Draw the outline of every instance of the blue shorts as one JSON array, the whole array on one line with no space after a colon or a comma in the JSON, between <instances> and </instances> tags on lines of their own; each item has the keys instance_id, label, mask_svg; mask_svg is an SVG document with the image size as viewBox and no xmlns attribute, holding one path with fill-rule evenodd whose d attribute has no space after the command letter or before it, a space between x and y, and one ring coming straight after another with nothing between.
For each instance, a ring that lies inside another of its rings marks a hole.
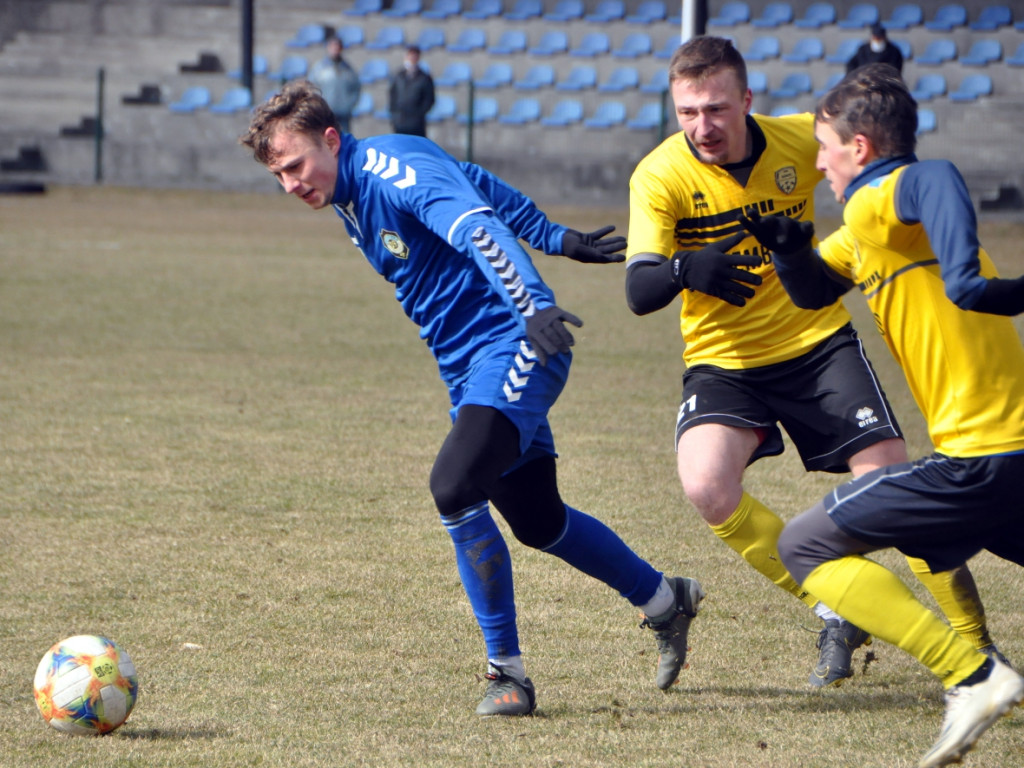
<instances>
[{"instance_id":1,"label":"blue shorts","mask_svg":"<svg viewBox=\"0 0 1024 768\"><path fill-rule=\"evenodd\" d=\"M894 547L907 555L925 560L934 573L958 567L983 549L1017 563L1024 564L1024 510L1021 505L1020 486L1024 471L1024 452L971 458L954 458L936 454L911 462L878 469L840 486L825 497L824 506L834 523L848 535L878 547Z\"/></svg>"},{"instance_id":2,"label":"blue shorts","mask_svg":"<svg viewBox=\"0 0 1024 768\"><path fill-rule=\"evenodd\" d=\"M514 424L519 433L520 457L508 472L540 456L557 456L553 436L548 419L548 413L563 389L568 378L572 356L570 352L549 356L545 367L536 361L527 342L517 342L505 347L496 348L473 367L468 376L458 385L448 388L452 406L450 413L453 423L461 406L478 405L497 409Z\"/></svg>"}]
</instances>

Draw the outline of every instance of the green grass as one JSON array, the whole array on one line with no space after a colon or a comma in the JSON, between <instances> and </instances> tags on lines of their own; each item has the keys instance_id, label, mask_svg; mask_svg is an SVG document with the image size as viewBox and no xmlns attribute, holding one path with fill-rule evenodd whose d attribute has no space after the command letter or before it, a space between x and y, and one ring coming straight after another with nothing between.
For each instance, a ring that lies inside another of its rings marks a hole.
<instances>
[{"instance_id":1,"label":"green grass","mask_svg":"<svg viewBox=\"0 0 1024 768\"><path fill-rule=\"evenodd\" d=\"M697 767L912 766L932 742L942 720L941 687L923 667L898 649L875 643L873 664L840 689L817 693L806 686L818 623L805 608L764 581L707 531L678 488L671 441L682 366L675 310L637 319L624 306L621 267L593 267L537 256L563 307L582 316L572 380L553 414L564 498L613 525L636 550L668 573L699 576L710 594L691 634L691 667L668 696L653 687L654 645L632 608L603 586L512 540L524 652L540 698L537 718L481 722L471 712L482 692L483 648L426 485L433 456L448 427L447 398L430 357L384 283L353 248L336 218L279 196L59 188L41 198L0 198L0 704L7 724L0 734L0 764L6 767L362 766ZM52 642L76 633L108 633L129 651L140 670L140 702L126 726L102 740L65 737L45 727L31 697L34 666ZM984 554L972 562L997 640L1011 659L1024 660L1021 571ZM786 518L802 510L832 486L834 478L806 475L789 451L750 469L747 487ZM857 319L916 456L928 450L927 435L902 382L856 296ZM1020 766L1024 719L1019 712L985 735L968 766ZM1015 256L1024 227L986 221L982 239L997 258ZM583 229L609 221L626 230L626 211L551 210L553 215ZM880 559L911 580L899 556L884 552ZM1021 265L1002 259L1006 273L1019 274Z\"/></svg>"}]
</instances>

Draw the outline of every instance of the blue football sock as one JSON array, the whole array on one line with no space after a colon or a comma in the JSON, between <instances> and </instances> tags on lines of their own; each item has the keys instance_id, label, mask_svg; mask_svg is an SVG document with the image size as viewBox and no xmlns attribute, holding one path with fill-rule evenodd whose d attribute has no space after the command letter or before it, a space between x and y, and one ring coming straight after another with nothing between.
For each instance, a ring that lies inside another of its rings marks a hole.
<instances>
[{"instance_id":1,"label":"blue football sock","mask_svg":"<svg viewBox=\"0 0 1024 768\"><path fill-rule=\"evenodd\" d=\"M520 655L518 641L511 561L507 545L490 513L487 501L463 510L458 516L440 518L453 540L457 565L461 580L485 640L488 658L512 657Z\"/></svg>"}]
</instances>

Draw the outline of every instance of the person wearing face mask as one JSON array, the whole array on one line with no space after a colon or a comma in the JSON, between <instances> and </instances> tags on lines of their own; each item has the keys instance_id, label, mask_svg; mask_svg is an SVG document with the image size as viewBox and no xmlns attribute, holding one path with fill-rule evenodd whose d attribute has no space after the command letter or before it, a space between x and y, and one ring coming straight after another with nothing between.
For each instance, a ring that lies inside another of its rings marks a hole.
<instances>
[{"instance_id":1,"label":"person wearing face mask","mask_svg":"<svg viewBox=\"0 0 1024 768\"><path fill-rule=\"evenodd\" d=\"M901 50L888 39L885 28L877 22L871 28L869 41L861 45L852 57L847 61L846 68L847 74L860 67L868 64L877 63L889 64L895 68L897 72L902 73L903 57Z\"/></svg>"},{"instance_id":2,"label":"person wearing face mask","mask_svg":"<svg viewBox=\"0 0 1024 768\"><path fill-rule=\"evenodd\" d=\"M409 46L406 51L403 68L393 76L389 90L389 109L394 133L421 136L426 136L426 115L434 104L435 98L434 82L430 74L419 67L421 50L415 46Z\"/></svg>"}]
</instances>

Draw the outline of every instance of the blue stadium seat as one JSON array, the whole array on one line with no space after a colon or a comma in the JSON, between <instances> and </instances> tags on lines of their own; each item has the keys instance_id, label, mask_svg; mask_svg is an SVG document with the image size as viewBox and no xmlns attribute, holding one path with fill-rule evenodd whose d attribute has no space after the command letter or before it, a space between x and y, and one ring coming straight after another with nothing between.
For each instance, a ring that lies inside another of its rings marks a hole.
<instances>
[{"instance_id":1,"label":"blue stadium seat","mask_svg":"<svg viewBox=\"0 0 1024 768\"><path fill-rule=\"evenodd\" d=\"M529 50L529 54L541 56L551 56L566 53L568 49L568 36L565 31L557 30L551 30L543 33L535 46Z\"/></svg>"},{"instance_id":2,"label":"blue stadium seat","mask_svg":"<svg viewBox=\"0 0 1024 768\"><path fill-rule=\"evenodd\" d=\"M791 23L794 15L792 5L788 2L770 2L765 4L760 15L753 18L751 21L752 26L762 28L776 28Z\"/></svg>"},{"instance_id":3,"label":"blue stadium seat","mask_svg":"<svg viewBox=\"0 0 1024 768\"><path fill-rule=\"evenodd\" d=\"M511 8L502 15L504 19L509 20L520 21L540 17L543 12L543 5L542 0L516 0Z\"/></svg>"},{"instance_id":4,"label":"blue stadium seat","mask_svg":"<svg viewBox=\"0 0 1024 768\"><path fill-rule=\"evenodd\" d=\"M636 130L649 130L659 128L662 119L663 109L663 105L659 102L648 102L640 106L633 118L629 119L626 124L628 128Z\"/></svg>"},{"instance_id":5,"label":"blue stadium seat","mask_svg":"<svg viewBox=\"0 0 1024 768\"><path fill-rule=\"evenodd\" d=\"M798 114L805 111L792 104L784 104L772 107L769 113L771 116L776 117Z\"/></svg>"},{"instance_id":6,"label":"blue stadium seat","mask_svg":"<svg viewBox=\"0 0 1024 768\"><path fill-rule=\"evenodd\" d=\"M620 92L637 89L640 84L640 78L638 70L634 67L628 66L614 68L603 82L598 84L597 90L600 92Z\"/></svg>"},{"instance_id":7,"label":"blue stadium seat","mask_svg":"<svg viewBox=\"0 0 1024 768\"><path fill-rule=\"evenodd\" d=\"M300 27L292 38L286 41L285 46L289 48L302 48L325 44L326 39L326 28L321 24L305 24Z\"/></svg>"},{"instance_id":8,"label":"blue stadium seat","mask_svg":"<svg viewBox=\"0 0 1024 768\"><path fill-rule=\"evenodd\" d=\"M906 30L923 24L923 11L921 6L916 3L908 3L894 6L888 19L882 22L887 31L898 30Z\"/></svg>"},{"instance_id":9,"label":"blue stadium seat","mask_svg":"<svg viewBox=\"0 0 1024 768\"><path fill-rule=\"evenodd\" d=\"M890 42L898 48L899 48L905 63L913 59L913 50L912 45L908 39L902 39L890 38Z\"/></svg>"},{"instance_id":10,"label":"blue stadium seat","mask_svg":"<svg viewBox=\"0 0 1024 768\"><path fill-rule=\"evenodd\" d=\"M511 29L503 31L496 42L488 48L488 53L495 55L512 55L526 52L528 42L526 32L518 29Z\"/></svg>"},{"instance_id":11,"label":"blue stadium seat","mask_svg":"<svg viewBox=\"0 0 1024 768\"><path fill-rule=\"evenodd\" d=\"M947 91L947 85L945 76L940 73L930 73L919 76L911 90L911 94L916 101L920 102L929 101L936 97L945 95Z\"/></svg>"},{"instance_id":12,"label":"blue stadium seat","mask_svg":"<svg viewBox=\"0 0 1024 768\"><path fill-rule=\"evenodd\" d=\"M813 91L813 96L816 98L820 98L824 95L842 80L845 75L845 71L839 71L831 74L826 80L822 87Z\"/></svg>"},{"instance_id":13,"label":"blue stadium seat","mask_svg":"<svg viewBox=\"0 0 1024 768\"><path fill-rule=\"evenodd\" d=\"M415 40L415 45L421 49L421 51L426 52L436 48L444 48L446 43L445 32L443 28L439 27L424 27Z\"/></svg>"},{"instance_id":14,"label":"blue stadium seat","mask_svg":"<svg viewBox=\"0 0 1024 768\"><path fill-rule=\"evenodd\" d=\"M405 18L417 15L421 13L423 9L422 0L392 0L390 7L384 9L380 12L384 16L392 18Z\"/></svg>"},{"instance_id":15,"label":"blue stadium seat","mask_svg":"<svg viewBox=\"0 0 1024 768\"><path fill-rule=\"evenodd\" d=\"M555 86L556 90L567 91L578 91L596 87L597 77L596 70L593 66L585 65L580 65L572 68L563 80L559 81Z\"/></svg>"},{"instance_id":16,"label":"blue stadium seat","mask_svg":"<svg viewBox=\"0 0 1024 768\"><path fill-rule=\"evenodd\" d=\"M580 123L583 118L583 110L582 103L578 100L570 99L566 99L558 102L553 106L550 113L546 116L541 118L541 124L546 126L559 127L569 126Z\"/></svg>"},{"instance_id":17,"label":"blue stadium seat","mask_svg":"<svg viewBox=\"0 0 1024 768\"><path fill-rule=\"evenodd\" d=\"M447 51L454 53L468 53L486 48L487 43L485 30L477 27L465 27L459 33L456 39L447 45Z\"/></svg>"},{"instance_id":18,"label":"blue stadium seat","mask_svg":"<svg viewBox=\"0 0 1024 768\"><path fill-rule=\"evenodd\" d=\"M472 78L472 69L470 65L463 61L451 61L445 67L441 74L435 77L435 85L442 87L455 87L469 82Z\"/></svg>"},{"instance_id":19,"label":"blue stadium seat","mask_svg":"<svg viewBox=\"0 0 1024 768\"><path fill-rule=\"evenodd\" d=\"M936 115L934 111L930 109L918 109L917 113L918 119L918 127L916 133L918 135L925 133L934 132L937 128L937 124Z\"/></svg>"},{"instance_id":20,"label":"blue stadium seat","mask_svg":"<svg viewBox=\"0 0 1024 768\"><path fill-rule=\"evenodd\" d=\"M1005 5L990 5L982 8L978 17L975 21L969 24L970 29L977 31L994 31L1005 26L1011 26L1013 23L1013 13L1010 7Z\"/></svg>"},{"instance_id":21,"label":"blue stadium seat","mask_svg":"<svg viewBox=\"0 0 1024 768\"><path fill-rule=\"evenodd\" d=\"M768 82L766 73L759 70L748 70L748 88L755 94L767 93L768 89Z\"/></svg>"},{"instance_id":22,"label":"blue stadium seat","mask_svg":"<svg viewBox=\"0 0 1024 768\"><path fill-rule=\"evenodd\" d=\"M795 27L805 29L819 29L824 26L834 24L836 20L836 12L835 8L831 3L825 2L815 2L808 5L804 12L803 16L795 19L793 23Z\"/></svg>"},{"instance_id":23,"label":"blue stadium seat","mask_svg":"<svg viewBox=\"0 0 1024 768\"><path fill-rule=\"evenodd\" d=\"M621 0L599 0L592 12L584 16L584 20L595 23L608 23L624 19L625 13L625 3Z\"/></svg>"},{"instance_id":24,"label":"blue stadium seat","mask_svg":"<svg viewBox=\"0 0 1024 768\"><path fill-rule=\"evenodd\" d=\"M651 24L664 21L666 17L666 7L663 0L642 0L636 7L634 11L625 17L626 23L645 24Z\"/></svg>"},{"instance_id":25,"label":"blue stadium seat","mask_svg":"<svg viewBox=\"0 0 1024 768\"><path fill-rule=\"evenodd\" d=\"M453 96L445 94L440 94L436 96L434 105L426 116L427 123L436 123L441 122L455 118L457 113L457 104Z\"/></svg>"},{"instance_id":26,"label":"blue stadium seat","mask_svg":"<svg viewBox=\"0 0 1024 768\"><path fill-rule=\"evenodd\" d=\"M840 41L839 45L834 53L826 56L824 60L828 63L845 65L848 60L854 55L863 41L859 39L848 38Z\"/></svg>"},{"instance_id":27,"label":"blue stadium seat","mask_svg":"<svg viewBox=\"0 0 1024 768\"><path fill-rule=\"evenodd\" d=\"M474 0L473 5L464 11L462 15L464 19L473 20L483 20L502 15L502 5L501 0Z\"/></svg>"},{"instance_id":28,"label":"blue stadium seat","mask_svg":"<svg viewBox=\"0 0 1024 768\"><path fill-rule=\"evenodd\" d=\"M653 72L649 79L640 86L640 91L646 93L661 94L669 90L670 85L668 71L666 68L659 68Z\"/></svg>"},{"instance_id":29,"label":"blue stadium seat","mask_svg":"<svg viewBox=\"0 0 1024 768\"><path fill-rule=\"evenodd\" d=\"M544 88L553 86L555 81L555 70L551 65L543 64L531 66L522 78L513 83L513 87L518 90L537 90Z\"/></svg>"},{"instance_id":30,"label":"blue stadium seat","mask_svg":"<svg viewBox=\"0 0 1024 768\"><path fill-rule=\"evenodd\" d=\"M556 0L556 1L551 11L544 14L543 18L549 21L564 22L582 19L585 11L583 0Z\"/></svg>"},{"instance_id":31,"label":"blue stadium seat","mask_svg":"<svg viewBox=\"0 0 1024 768\"><path fill-rule=\"evenodd\" d=\"M810 74L806 71L788 73L783 79L778 88L771 90L770 95L774 98L787 98L791 99L803 95L811 93L813 86Z\"/></svg>"},{"instance_id":32,"label":"blue stadium seat","mask_svg":"<svg viewBox=\"0 0 1024 768\"><path fill-rule=\"evenodd\" d=\"M382 0L354 0L353 4L342 12L346 16L364 17L382 12L383 6Z\"/></svg>"},{"instance_id":33,"label":"blue stadium seat","mask_svg":"<svg viewBox=\"0 0 1024 768\"><path fill-rule=\"evenodd\" d=\"M928 44L924 52L917 57L916 61L918 65L932 65L937 66L956 59L958 55L955 41L950 38L943 38L933 40Z\"/></svg>"},{"instance_id":34,"label":"blue stadium seat","mask_svg":"<svg viewBox=\"0 0 1024 768\"><path fill-rule=\"evenodd\" d=\"M385 26L379 28L375 36L371 39L365 42L365 48L369 50L388 50L394 48L405 46L405 38L404 29L399 26Z\"/></svg>"},{"instance_id":35,"label":"blue stadium seat","mask_svg":"<svg viewBox=\"0 0 1024 768\"><path fill-rule=\"evenodd\" d=\"M373 113L374 107L373 94L368 90L362 90L352 113L352 117L359 117Z\"/></svg>"},{"instance_id":36,"label":"blue stadium seat","mask_svg":"<svg viewBox=\"0 0 1024 768\"><path fill-rule=\"evenodd\" d=\"M346 49L363 45L365 41L363 29L361 26L353 25L345 25L337 29L336 35Z\"/></svg>"},{"instance_id":37,"label":"blue stadium seat","mask_svg":"<svg viewBox=\"0 0 1024 768\"><path fill-rule=\"evenodd\" d=\"M745 2L733 0L722 5L717 16L709 18L705 24L709 27L734 27L749 22L750 18L750 6Z\"/></svg>"},{"instance_id":38,"label":"blue stadium seat","mask_svg":"<svg viewBox=\"0 0 1024 768\"><path fill-rule=\"evenodd\" d=\"M252 58L252 74L255 76L266 76L268 72L269 64L266 56L259 54L254 54ZM231 79L238 80L242 78L242 72L241 68L235 68L228 71L227 77Z\"/></svg>"},{"instance_id":39,"label":"blue stadium seat","mask_svg":"<svg viewBox=\"0 0 1024 768\"><path fill-rule=\"evenodd\" d=\"M251 93L249 89L244 87L235 87L227 90L217 102L210 105L209 112L216 114L232 114L249 110L253 106Z\"/></svg>"},{"instance_id":40,"label":"blue stadium seat","mask_svg":"<svg viewBox=\"0 0 1024 768\"><path fill-rule=\"evenodd\" d=\"M625 106L622 102L616 101L602 101L596 108L593 115L583 121L584 126L588 128L601 129L606 129L621 125L626 121L627 115L627 111Z\"/></svg>"},{"instance_id":41,"label":"blue stadium seat","mask_svg":"<svg viewBox=\"0 0 1024 768\"><path fill-rule=\"evenodd\" d=\"M434 0L430 8L424 10L421 14L423 18L434 20L443 20L454 16L458 16L462 11L462 4L461 0Z\"/></svg>"},{"instance_id":42,"label":"blue stadium seat","mask_svg":"<svg viewBox=\"0 0 1024 768\"><path fill-rule=\"evenodd\" d=\"M967 25L967 12L964 6L957 4L952 4L939 7L936 11L935 15L932 19L925 22L925 28L934 31L951 31L955 28Z\"/></svg>"},{"instance_id":43,"label":"blue stadium seat","mask_svg":"<svg viewBox=\"0 0 1024 768\"><path fill-rule=\"evenodd\" d=\"M824 58L824 45L821 39L814 37L799 37L790 52L782 55L782 60L789 63L807 63Z\"/></svg>"},{"instance_id":44,"label":"blue stadium seat","mask_svg":"<svg viewBox=\"0 0 1024 768\"><path fill-rule=\"evenodd\" d=\"M204 86L193 86L185 89L178 100L173 102L169 103L168 108L171 112L180 113L193 113L209 106L211 102L211 95L209 89Z\"/></svg>"},{"instance_id":45,"label":"blue stadium seat","mask_svg":"<svg viewBox=\"0 0 1024 768\"><path fill-rule=\"evenodd\" d=\"M1003 55L1002 45L998 39L992 38L987 38L974 41L967 53L959 59L962 66L984 67L1001 60Z\"/></svg>"},{"instance_id":46,"label":"blue stadium seat","mask_svg":"<svg viewBox=\"0 0 1024 768\"><path fill-rule=\"evenodd\" d=\"M515 76L511 64L500 62L493 62L487 66L482 75L473 81L476 88L483 89L495 89L511 85Z\"/></svg>"},{"instance_id":47,"label":"blue stadium seat","mask_svg":"<svg viewBox=\"0 0 1024 768\"><path fill-rule=\"evenodd\" d=\"M743 55L747 61L764 61L780 57L781 48L779 38L773 35L767 35L756 37L752 40L749 48Z\"/></svg>"},{"instance_id":48,"label":"blue stadium seat","mask_svg":"<svg viewBox=\"0 0 1024 768\"><path fill-rule=\"evenodd\" d=\"M981 96L991 95L993 91L993 83L991 77L986 74L973 74L965 77L961 82L957 89L948 93L948 98L952 101L960 102L977 100Z\"/></svg>"},{"instance_id":49,"label":"blue stadium seat","mask_svg":"<svg viewBox=\"0 0 1024 768\"><path fill-rule=\"evenodd\" d=\"M520 125L539 121L541 114L541 106L538 99L530 97L517 99L510 107L507 113L498 116L498 122L503 124Z\"/></svg>"},{"instance_id":50,"label":"blue stadium seat","mask_svg":"<svg viewBox=\"0 0 1024 768\"><path fill-rule=\"evenodd\" d=\"M650 35L645 32L639 32L637 33L631 33L626 35L619 46L611 51L612 58L642 58L650 55L652 51L652 43Z\"/></svg>"},{"instance_id":51,"label":"blue stadium seat","mask_svg":"<svg viewBox=\"0 0 1024 768\"><path fill-rule=\"evenodd\" d=\"M658 59L670 59L680 45L680 37L674 34L665 39L665 43L654 51L654 57Z\"/></svg>"},{"instance_id":52,"label":"blue stadium seat","mask_svg":"<svg viewBox=\"0 0 1024 768\"><path fill-rule=\"evenodd\" d=\"M1005 59L1005 63L1010 66L1017 67L1024 67L1024 40L1018 44L1018 45L1014 53Z\"/></svg>"},{"instance_id":53,"label":"blue stadium seat","mask_svg":"<svg viewBox=\"0 0 1024 768\"><path fill-rule=\"evenodd\" d=\"M282 59L280 67L276 70L268 73L268 79L284 82L305 77L308 73L308 60L303 56L295 54L286 56Z\"/></svg>"},{"instance_id":54,"label":"blue stadium seat","mask_svg":"<svg viewBox=\"0 0 1024 768\"><path fill-rule=\"evenodd\" d=\"M493 121L497 119L499 111L499 104L496 98L488 96L476 96L473 101L473 119L474 123L481 123ZM457 120L459 123L466 124L469 122L469 113L458 115Z\"/></svg>"},{"instance_id":55,"label":"blue stadium seat","mask_svg":"<svg viewBox=\"0 0 1024 768\"><path fill-rule=\"evenodd\" d=\"M848 9L846 16L838 21L838 27L842 29L865 29L879 22L880 17L878 9L875 5L867 3L859 3L851 5Z\"/></svg>"},{"instance_id":56,"label":"blue stadium seat","mask_svg":"<svg viewBox=\"0 0 1024 768\"><path fill-rule=\"evenodd\" d=\"M375 83L379 81L385 81L389 79L389 69L388 62L383 59L369 59L363 63L359 70L359 78L362 84L366 85Z\"/></svg>"},{"instance_id":57,"label":"blue stadium seat","mask_svg":"<svg viewBox=\"0 0 1024 768\"><path fill-rule=\"evenodd\" d=\"M569 55L575 57L596 57L606 55L610 50L610 40L608 34L603 32L591 32L584 35L580 40L579 45L569 50Z\"/></svg>"}]
</instances>

